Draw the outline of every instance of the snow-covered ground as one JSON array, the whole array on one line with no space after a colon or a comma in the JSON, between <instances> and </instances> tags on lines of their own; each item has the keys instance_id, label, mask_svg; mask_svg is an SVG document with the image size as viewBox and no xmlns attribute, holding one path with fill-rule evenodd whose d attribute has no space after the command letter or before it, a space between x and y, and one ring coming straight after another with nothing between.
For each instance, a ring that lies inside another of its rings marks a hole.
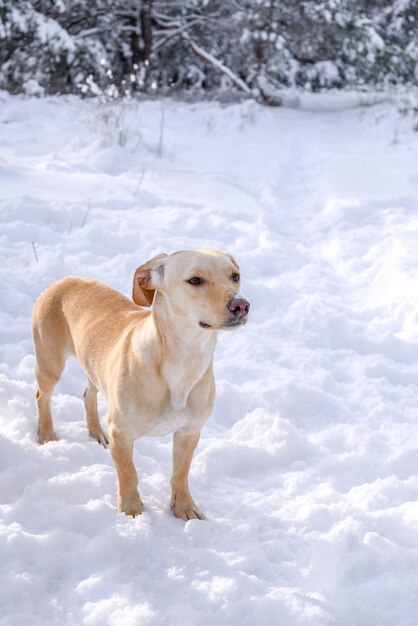
<instances>
[{"instance_id":1,"label":"snow-covered ground","mask_svg":"<svg viewBox=\"0 0 418 626\"><path fill-rule=\"evenodd\" d=\"M415 626L418 622L418 134L392 103L343 111L313 112L262 108L253 102L231 105L145 102L124 112L73 99L26 99L0 94L1 404L0 433L0 625L172 626L257 625ZM191 471L191 490L209 521L181 522L169 512L170 437L138 440L135 453L145 513L135 520L117 513L115 471L108 451L89 440L83 418L83 375L76 361L69 361L52 403L59 441L42 446L36 443L32 344L30 334L30 312L39 293L54 280L72 274L98 278L129 295L134 268L155 253L212 246L232 252L242 265L242 293L252 302L251 321L244 329L219 336L216 358L217 398L215 411L204 430Z\"/></svg>"}]
</instances>

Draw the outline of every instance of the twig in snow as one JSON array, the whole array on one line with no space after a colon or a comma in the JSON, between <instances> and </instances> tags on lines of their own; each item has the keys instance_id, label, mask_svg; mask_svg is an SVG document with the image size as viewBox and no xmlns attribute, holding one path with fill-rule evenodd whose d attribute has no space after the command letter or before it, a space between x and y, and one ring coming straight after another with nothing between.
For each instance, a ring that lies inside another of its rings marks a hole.
<instances>
[{"instance_id":1,"label":"twig in snow","mask_svg":"<svg viewBox=\"0 0 418 626\"><path fill-rule=\"evenodd\" d=\"M90 197L88 204L88 206L84 215L84 217L82 223L81 228L84 228L88 215L89 212L91 208L91 203L92 201Z\"/></svg>"},{"instance_id":2,"label":"twig in snow","mask_svg":"<svg viewBox=\"0 0 418 626\"><path fill-rule=\"evenodd\" d=\"M35 242L32 241L32 245L35 258L38 263L39 261L39 260L36 249Z\"/></svg>"},{"instance_id":3,"label":"twig in snow","mask_svg":"<svg viewBox=\"0 0 418 626\"><path fill-rule=\"evenodd\" d=\"M141 175L139 179L133 195L136 196L140 188L146 172L146 170L145 166L143 166Z\"/></svg>"},{"instance_id":4,"label":"twig in snow","mask_svg":"<svg viewBox=\"0 0 418 626\"><path fill-rule=\"evenodd\" d=\"M162 103L161 106L161 111L160 128L159 145L158 150L158 154L159 158L162 158L163 154L163 148L164 130L165 120L164 111L164 107Z\"/></svg>"}]
</instances>

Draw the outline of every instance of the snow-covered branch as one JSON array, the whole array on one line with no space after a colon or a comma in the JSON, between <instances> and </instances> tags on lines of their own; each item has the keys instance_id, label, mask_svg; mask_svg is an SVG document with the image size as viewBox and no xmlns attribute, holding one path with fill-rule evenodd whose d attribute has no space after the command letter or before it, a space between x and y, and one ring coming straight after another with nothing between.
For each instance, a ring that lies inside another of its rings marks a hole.
<instances>
[{"instance_id":1,"label":"snow-covered branch","mask_svg":"<svg viewBox=\"0 0 418 626\"><path fill-rule=\"evenodd\" d=\"M183 31L182 37L187 46L191 49L194 54L206 62L210 63L214 67L229 78L233 84L249 95L253 95L250 87L229 68L218 59L208 52L206 51L193 41L187 33Z\"/></svg>"}]
</instances>

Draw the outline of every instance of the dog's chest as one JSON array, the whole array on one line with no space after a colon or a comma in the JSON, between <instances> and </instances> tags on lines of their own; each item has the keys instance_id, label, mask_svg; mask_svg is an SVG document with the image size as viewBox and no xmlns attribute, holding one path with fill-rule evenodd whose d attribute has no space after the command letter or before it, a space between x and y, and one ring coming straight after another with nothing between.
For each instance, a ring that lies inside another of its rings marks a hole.
<instances>
[{"instance_id":1,"label":"dog's chest","mask_svg":"<svg viewBox=\"0 0 418 626\"><path fill-rule=\"evenodd\" d=\"M177 409L170 404L163 411L150 425L150 429L147 433L148 436L162 436L182 430L191 428L195 420L191 411L186 407L182 409Z\"/></svg>"},{"instance_id":2,"label":"dog's chest","mask_svg":"<svg viewBox=\"0 0 418 626\"><path fill-rule=\"evenodd\" d=\"M190 401L191 397L191 392L199 383L203 374L207 370L211 356L210 354L196 359L188 371L177 364L167 364L163 367L164 377L168 387L169 400L158 417L153 420L151 429L147 434L153 436L160 436L176 432L182 430L189 430L194 431L193 425L198 426L199 419L200 415L196 415L196 408L191 408L196 405ZM202 390L207 386L204 384Z\"/></svg>"}]
</instances>

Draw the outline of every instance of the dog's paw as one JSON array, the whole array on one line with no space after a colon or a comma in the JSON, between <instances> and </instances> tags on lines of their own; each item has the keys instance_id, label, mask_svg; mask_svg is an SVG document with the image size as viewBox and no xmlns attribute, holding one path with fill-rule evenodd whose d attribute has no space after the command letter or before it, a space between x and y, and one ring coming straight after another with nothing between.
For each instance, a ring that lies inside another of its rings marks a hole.
<instances>
[{"instance_id":1,"label":"dog's paw","mask_svg":"<svg viewBox=\"0 0 418 626\"><path fill-rule=\"evenodd\" d=\"M53 441L57 441L58 439L54 431L55 430L49 430L43 429L38 431L38 440L40 444L44 444Z\"/></svg>"},{"instance_id":2,"label":"dog's paw","mask_svg":"<svg viewBox=\"0 0 418 626\"><path fill-rule=\"evenodd\" d=\"M197 519L204 520L206 519L205 515L201 512L195 503L191 500L186 502L180 502L176 501L171 504L171 509L174 515L182 520L187 521L193 519Z\"/></svg>"},{"instance_id":3,"label":"dog's paw","mask_svg":"<svg viewBox=\"0 0 418 626\"><path fill-rule=\"evenodd\" d=\"M95 429L89 429L89 434L91 438L95 440L105 448L107 448L109 443L108 438L100 426L99 428Z\"/></svg>"},{"instance_id":4,"label":"dog's paw","mask_svg":"<svg viewBox=\"0 0 418 626\"><path fill-rule=\"evenodd\" d=\"M119 503L118 507L119 511L131 516L135 517L142 514L144 509L143 504L138 492L128 497L119 497Z\"/></svg>"}]
</instances>

